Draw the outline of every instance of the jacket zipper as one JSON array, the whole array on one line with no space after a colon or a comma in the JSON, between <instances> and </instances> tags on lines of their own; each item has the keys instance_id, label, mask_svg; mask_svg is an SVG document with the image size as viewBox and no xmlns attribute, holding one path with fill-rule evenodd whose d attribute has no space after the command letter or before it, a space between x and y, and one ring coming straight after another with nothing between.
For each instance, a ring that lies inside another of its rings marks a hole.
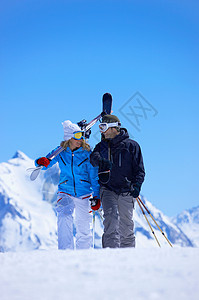
<instances>
[{"instance_id":1,"label":"jacket zipper","mask_svg":"<svg viewBox=\"0 0 199 300\"><path fill-rule=\"evenodd\" d=\"M119 154L119 167L121 167L121 160L122 162L121 151Z\"/></svg>"},{"instance_id":2,"label":"jacket zipper","mask_svg":"<svg viewBox=\"0 0 199 300\"><path fill-rule=\"evenodd\" d=\"M66 180L60 183L61 184L66 184L68 180Z\"/></svg>"},{"instance_id":3,"label":"jacket zipper","mask_svg":"<svg viewBox=\"0 0 199 300\"><path fill-rule=\"evenodd\" d=\"M81 182L91 183L90 182L86 180L80 179Z\"/></svg>"},{"instance_id":4,"label":"jacket zipper","mask_svg":"<svg viewBox=\"0 0 199 300\"><path fill-rule=\"evenodd\" d=\"M61 159L64 164L65 166L66 164L61 155L59 155Z\"/></svg>"},{"instance_id":5,"label":"jacket zipper","mask_svg":"<svg viewBox=\"0 0 199 300\"><path fill-rule=\"evenodd\" d=\"M108 160L111 161L111 153L110 140L108 143Z\"/></svg>"},{"instance_id":6,"label":"jacket zipper","mask_svg":"<svg viewBox=\"0 0 199 300\"><path fill-rule=\"evenodd\" d=\"M86 161L89 159L88 158L84 159L80 164L79 162L78 167Z\"/></svg>"},{"instance_id":7,"label":"jacket zipper","mask_svg":"<svg viewBox=\"0 0 199 300\"><path fill-rule=\"evenodd\" d=\"M75 183L75 179L73 169L73 161L74 153L72 153L72 156L71 167L73 179L74 189L75 195L76 197L76 190Z\"/></svg>"}]
</instances>

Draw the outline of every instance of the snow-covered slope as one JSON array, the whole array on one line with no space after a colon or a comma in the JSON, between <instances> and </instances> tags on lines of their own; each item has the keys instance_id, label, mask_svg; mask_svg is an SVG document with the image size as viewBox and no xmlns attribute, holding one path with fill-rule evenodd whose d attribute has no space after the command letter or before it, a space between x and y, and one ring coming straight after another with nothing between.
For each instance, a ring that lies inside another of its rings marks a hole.
<instances>
[{"instance_id":1,"label":"snow-covered slope","mask_svg":"<svg viewBox=\"0 0 199 300\"><path fill-rule=\"evenodd\" d=\"M43 175L41 174L40 180L31 182L29 178L29 174L26 170L31 167L33 167L33 161L23 153L19 151L6 163L1 163L0 166L0 247L1 251L18 250L45 249L53 247L56 248L56 242L57 238L56 229L56 216L52 208L52 205L42 200L42 187Z\"/></svg>"},{"instance_id":2,"label":"snow-covered slope","mask_svg":"<svg viewBox=\"0 0 199 300\"><path fill-rule=\"evenodd\" d=\"M187 235L195 246L199 247L199 206L198 206L191 209L183 211L182 213L173 218L173 222Z\"/></svg>"},{"instance_id":3,"label":"snow-covered slope","mask_svg":"<svg viewBox=\"0 0 199 300\"><path fill-rule=\"evenodd\" d=\"M29 180L30 173L26 169L34 167L33 160L27 157L23 152L17 151L13 158L6 163L0 163L0 251L12 251L38 249L57 249L57 235L56 216L54 208L56 197L57 184L59 180L59 171L56 165L45 172L41 172L38 178L33 182ZM142 199L159 225L166 234L171 242L176 246L193 246L194 244L188 237L189 230L187 234L175 224L159 210L154 207L154 206L142 196ZM134 214L136 238L136 244L138 248L145 247L157 247L157 244L143 215L138 205L136 204ZM103 221L97 213L96 222L95 246L101 249L101 238L103 231ZM151 219L149 215L147 215L149 221L162 246L169 246L167 242L164 238Z\"/></svg>"},{"instance_id":4,"label":"snow-covered slope","mask_svg":"<svg viewBox=\"0 0 199 300\"><path fill-rule=\"evenodd\" d=\"M103 249L95 250L91 249L74 251L70 250L62 251L55 250L45 251L36 250L36 251L8 253L0 253L0 300L52 300L56 299L61 300L86 300L90 299L95 300L129 300L133 299L138 300L197 300L199 293L198 275L199 263L199 248L170 248L166 247L163 249L156 248L144 249Z\"/></svg>"},{"instance_id":5,"label":"snow-covered slope","mask_svg":"<svg viewBox=\"0 0 199 300\"><path fill-rule=\"evenodd\" d=\"M145 197L140 197L157 223L173 245L178 246L186 247L188 246L193 247L194 245L186 234L166 216L159 210L152 205L149 201L147 201ZM150 229L137 203L136 202L135 216L134 214L135 224L135 231L137 239L137 247L143 246L142 247L157 245L152 234ZM160 231L155 224L151 217L146 213L146 215L161 245L168 245L168 243Z\"/></svg>"}]
</instances>

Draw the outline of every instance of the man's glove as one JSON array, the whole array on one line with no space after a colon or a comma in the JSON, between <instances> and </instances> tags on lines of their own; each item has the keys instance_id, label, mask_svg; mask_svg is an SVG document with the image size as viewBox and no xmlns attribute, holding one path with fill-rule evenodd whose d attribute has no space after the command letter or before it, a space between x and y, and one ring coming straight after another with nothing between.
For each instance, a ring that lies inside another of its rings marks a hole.
<instances>
[{"instance_id":1,"label":"man's glove","mask_svg":"<svg viewBox=\"0 0 199 300\"><path fill-rule=\"evenodd\" d=\"M95 195L95 197L90 199L91 205L91 209L95 211L99 209L101 205L101 203L100 199L98 199Z\"/></svg>"},{"instance_id":2,"label":"man's glove","mask_svg":"<svg viewBox=\"0 0 199 300\"><path fill-rule=\"evenodd\" d=\"M43 166L47 167L50 163L50 160L49 159L45 157L42 157L36 160L36 162L37 164Z\"/></svg>"},{"instance_id":3,"label":"man's glove","mask_svg":"<svg viewBox=\"0 0 199 300\"><path fill-rule=\"evenodd\" d=\"M103 158L102 157L99 163L99 168L100 172L106 171L110 171L112 168L112 162L107 159Z\"/></svg>"},{"instance_id":4,"label":"man's glove","mask_svg":"<svg viewBox=\"0 0 199 300\"><path fill-rule=\"evenodd\" d=\"M131 195L135 198L137 198L139 195L141 188L141 184L139 183L135 183L137 184L133 184L131 188L132 190Z\"/></svg>"}]
</instances>

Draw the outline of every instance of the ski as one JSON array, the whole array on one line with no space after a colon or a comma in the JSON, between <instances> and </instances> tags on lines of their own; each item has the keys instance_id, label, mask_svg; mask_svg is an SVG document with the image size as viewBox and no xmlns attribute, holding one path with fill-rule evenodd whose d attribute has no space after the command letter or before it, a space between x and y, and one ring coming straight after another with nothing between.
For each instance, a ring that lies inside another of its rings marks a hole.
<instances>
[{"instance_id":1,"label":"ski","mask_svg":"<svg viewBox=\"0 0 199 300\"><path fill-rule=\"evenodd\" d=\"M105 93L102 98L102 113L100 114L90 122L88 124L85 122L88 122L84 119L76 124L82 129L80 130L84 130L84 137L88 139L91 133L91 132L90 128L105 115L107 114L111 114L112 108L112 95L109 93Z\"/></svg>"},{"instance_id":2,"label":"ski","mask_svg":"<svg viewBox=\"0 0 199 300\"><path fill-rule=\"evenodd\" d=\"M85 138L89 138L91 132L90 128L99 120L106 114L110 114L111 113L112 103L112 98L111 94L107 93L105 93L102 98L102 106L103 110L101 114L100 114L92 120L87 124L85 119L77 123L80 128L84 131L84 134ZM30 180L33 181L37 178L43 166L39 166L35 168L30 168L27 170L31 171ZM51 154L48 154L46 157L51 160L58 155L65 149L60 146Z\"/></svg>"},{"instance_id":3,"label":"ski","mask_svg":"<svg viewBox=\"0 0 199 300\"><path fill-rule=\"evenodd\" d=\"M37 166L39 167L32 168L28 168L27 171L31 171L30 180L33 181L37 178L39 174L41 169L44 167L42 166Z\"/></svg>"},{"instance_id":4,"label":"ski","mask_svg":"<svg viewBox=\"0 0 199 300\"><path fill-rule=\"evenodd\" d=\"M102 102L103 110L105 113L106 114L111 114L112 112L112 95L110 93L106 93L103 95ZM100 172L98 173L99 179L102 182L106 184L109 181L110 177L110 170L108 171ZM104 135L102 132L101 136L101 140L104 139ZM108 151L109 155L108 153L109 158L108 156L109 161L110 159L110 151ZM110 148L108 149L110 150Z\"/></svg>"},{"instance_id":5,"label":"ski","mask_svg":"<svg viewBox=\"0 0 199 300\"><path fill-rule=\"evenodd\" d=\"M37 178L40 172L43 167L44 166L39 166L33 169L31 168L27 170L31 170L31 169L33 170L30 176L30 180L33 181ZM49 154L45 157L48 158L50 160L51 160L58 155L65 149L60 146L51 154Z\"/></svg>"},{"instance_id":6,"label":"ski","mask_svg":"<svg viewBox=\"0 0 199 300\"><path fill-rule=\"evenodd\" d=\"M111 114L112 108L112 95L109 93L105 93L103 96L102 100L102 104L103 112L106 114Z\"/></svg>"}]
</instances>

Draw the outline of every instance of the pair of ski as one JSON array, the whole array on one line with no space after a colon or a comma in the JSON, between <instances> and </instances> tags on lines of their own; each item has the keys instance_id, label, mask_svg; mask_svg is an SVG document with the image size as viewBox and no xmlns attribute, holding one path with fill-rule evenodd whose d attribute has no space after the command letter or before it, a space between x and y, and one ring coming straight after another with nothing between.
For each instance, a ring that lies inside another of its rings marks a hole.
<instances>
[{"instance_id":1,"label":"pair of ski","mask_svg":"<svg viewBox=\"0 0 199 300\"><path fill-rule=\"evenodd\" d=\"M80 121L78 124L84 132L85 137L89 137L90 133L89 133L91 128L97 121L101 119L104 115L109 114L111 113L112 105L112 95L109 93L105 93L102 98L102 113L101 113L91 121L90 121L87 125L86 120ZM33 172L31 174L30 176L30 180L33 181L37 178L43 166L37 166L39 167L27 169ZM55 151L51 154L49 154L45 157L48 158L50 161L62 152L65 149L60 146L61 147L58 147L56 151ZM87 135L88 132L89 134Z\"/></svg>"}]
</instances>

